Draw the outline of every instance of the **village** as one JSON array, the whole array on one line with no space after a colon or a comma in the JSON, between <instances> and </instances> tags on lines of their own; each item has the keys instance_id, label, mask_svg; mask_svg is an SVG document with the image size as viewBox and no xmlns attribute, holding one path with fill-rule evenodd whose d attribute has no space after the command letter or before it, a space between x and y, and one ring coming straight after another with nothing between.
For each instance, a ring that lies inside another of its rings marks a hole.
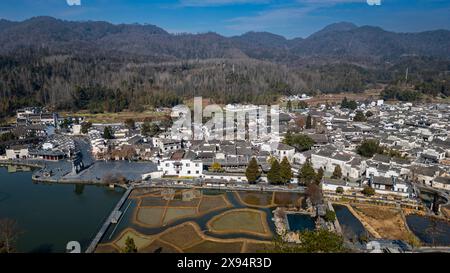
<instances>
[{"instance_id":1,"label":"village","mask_svg":"<svg viewBox=\"0 0 450 273\"><path fill-rule=\"evenodd\" d=\"M157 109L171 118L163 120L138 120L128 119L120 123L94 123L78 115L64 116L37 107L18 110L15 123L0 128L1 146L0 164L37 167L32 180L49 183L81 183L128 187L158 187L205 188L244 191L279 192L304 192L308 197L302 208L277 208L274 217L277 232L291 242L296 242L295 233L286 237L289 226L287 214L300 212L322 217L314 224L333 230L341 231L339 223L328 211L335 213L331 203L348 206L353 203L400 208L411 212L446 219L450 218L449 194L450 186L450 106L446 104L387 103L382 100L351 101L346 98L339 104L308 105L310 97L303 95L282 98L280 107L269 112L278 122L277 130L267 122L266 114L260 111L256 118L246 122L264 126L266 133L255 139L248 139L245 134L240 139L222 139L223 128L194 123L202 134L201 138L191 139L173 133L171 127L176 120L186 114L181 108ZM411 251L411 248L400 247L375 231L370 234L391 251ZM263 106L239 105L224 105L225 112L246 112L251 109L262 110ZM367 224L362 213L358 218L363 224ZM233 131L238 120L231 125ZM372 240L367 249L374 245Z\"/></svg>"}]
</instances>

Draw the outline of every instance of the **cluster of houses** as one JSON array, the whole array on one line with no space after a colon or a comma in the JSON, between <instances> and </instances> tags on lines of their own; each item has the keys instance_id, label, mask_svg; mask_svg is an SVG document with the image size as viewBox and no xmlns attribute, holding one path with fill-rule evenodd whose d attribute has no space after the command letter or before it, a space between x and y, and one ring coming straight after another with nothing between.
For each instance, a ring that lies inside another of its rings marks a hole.
<instances>
[{"instance_id":1,"label":"cluster of houses","mask_svg":"<svg viewBox=\"0 0 450 273\"><path fill-rule=\"evenodd\" d=\"M49 112L42 108L38 107L29 107L27 108L19 109L16 113L16 122L18 126L37 125L50 125L57 126L59 117L57 113Z\"/></svg>"},{"instance_id":2,"label":"cluster of houses","mask_svg":"<svg viewBox=\"0 0 450 273\"><path fill-rule=\"evenodd\" d=\"M77 149L73 139L64 135L54 134L49 136L41 143L34 145L28 144L16 145L12 145L5 149L5 154L4 158L7 160L20 160L29 159L51 161L58 161L66 159L72 159L78 156L79 150Z\"/></svg>"},{"instance_id":3,"label":"cluster of houses","mask_svg":"<svg viewBox=\"0 0 450 273\"><path fill-rule=\"evenodd\" d=\"M14 137L7 140L0 144L4 147L4 154L0 156L3 160L33 159L51 161L57 161L69 158L75 158L78 152L73 141L70 137L60 134L55 134L55 128L56 130L61 122L57 113L49 112L42 108L38 107L30 107L17 110L16 121L14 125L6 127L0 133L13 135Z\"/></svg>"},{"instance_id":4,"label":"cluster of houses","mask_svg":"<svg viewBox=\"0 0 450 273\"><path fill-rule=\"evenodd\" d=\"M450 141L448 137L450 126L450 106L445 104L426 104L414 106L410 103L402 104L383 104L378 102L374 104L360 104L357 109L365 114L371 113L365 122L355 122L351 111L337 107L317 113L315 115L326 123L327 133L331 139L329 147L313 151L311 161L316 169L321 167L327 172L333 172L333 166L339 165L345 179L338 181L327 180L324 184L324 190L335 190L337 186L348 190L357 185L368 185L372 187L379 193L406 196L411 192L411 182L416 182L427 186L446 190L450 190ZM390 151L392 156L376 154L371 158L363 158L356 153L356 149L365 139L373 139L378 141L381 146Z\"/></svg>"},{"instance_id":5,"label":"cluster of houses","mask_svg":"<svg viewBox=\"0 0 450 273\"><path fill-rule=\"evenodd\" d=\"M117 160L147 160L158 164L158 172L145 176L158 177L200 178L223 183L247 183L245 172L251 158L256 159L262 171L261 182L267 182L267 173L270 169L270 159L275 158L280 161L285 157L290 161L294 175L291 183L297 183L297 175L305 162L309 160L316 171L321 168L325 173L321 184L324 191L335 191L339 188L344 191L354 191L370 185L377 193L407 197L413 197L412 181L432 187L449 190L450 142L448 138L450 110L449 105L429 104L414 106L410 104L384 104L381 100L367 103L359 103L357 111L365 113L371 112L366 121L358 122L353 120L355 116L353 111L336 106L305 109L303 113L291 113L280 109L279 130L272 134L269 129L265 139L245 140L192 140L174 137L167 131L152 137L145 137L141 134L139 125L134 129L128 129L122 124L109 125L113 132L114 139L103 139L104 125L94 125L89 131L88 135L91 142L93 155L98 159ZM298 130L297 117L310 115L314 122L314 129L303 129L300 133L307 135L315 142L310 150L301 152L281 141L288 129ZM382 146L395 152L393 156L377 154L370 158L365 158L356 152L357 147L366 139L377 139ZM253 108L249 106L228 105L227 109L234 111L245 111ZM331 178L336 166L340 167L342 176L337 179ZM207 135L216 133L212 129ZM205 127L200 131L211 130Z\"/></svg>"},{"instance_id":6,"label":"cluster of houses","mask_svg":"<svg viewBox=\"0 0 450 273\"><path fill-rule=\"evenodd\" d=\"M205 137L202 141L175 137L170 132L164 131L152 137L145 137L141 131L141 124L137 123L135 128L130 128L123 124L93 124L86 133L91 145L93 158L100 160L127 160L150 161L158 165L158 172L144 176L198 178L226 183L247 183L245 171L251 159L256 158L262 172L261 182L267 182L267 173L270 169L270 162L273 157L280 161L286 157L291 164L294 177L291 182L297 184L297 175L304 164L309 161L317 172L320 168L325 172L321 184L324 191L351 191L370 186L379 194L392 194L404 197L412 197L412 181L428 186L450 191L450 141L448 134L450 127L450 106L445 104L385 104L380 100L358 104L357 110L367 115L366 121L355 121L355 111L336 106L322 106L294 112L284 109L277 110L279 128L274 132L269 124L265 129L266 133L263 137L249 140L219 140ZM44 137L43 141L36 146L22 145L12 145L6 149L5 159L36 158L46 160L58 160L74 157L78 152L70 135L66 134L48 134L48 125L57 127L60 122L55 114L49 114L39 108L28 108L17 111L17 128L25 127ZM310 150L302 151L283 143L283 138L288 130L309 136L314 142ZM366 139L375 139L384 147L393 152L388 155L376 154L369 158L357 154L357 147ZM261 108L253 105L227 105L226 110L234 113L243 112ZM308 116L314 123L308 129L299 127L298 118ZM203 136L211 136L219 132L210 126L200 125ZM255 120L248 121L264 125L269 117L258 115ZM71 134L82 134L79 125L73 125ZM342 176L330 178L338 165ZM105 138L104 131L107 126L111 131L112 137Z\"/></svg>"}]
</instances>

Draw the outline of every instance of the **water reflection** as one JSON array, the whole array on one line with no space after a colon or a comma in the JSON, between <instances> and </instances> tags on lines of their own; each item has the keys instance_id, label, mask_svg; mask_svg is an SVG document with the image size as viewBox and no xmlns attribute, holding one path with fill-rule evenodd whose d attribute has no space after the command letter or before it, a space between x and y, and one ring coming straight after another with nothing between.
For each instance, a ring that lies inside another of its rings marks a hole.
<instances>
[{"instance_id":1,"label":"water reflection","mask_svg":"<svg viewBox=\"0 0 450 273\"><path fill-rule=\"evenodd\" d=\"M450 223L447 221L438 219L434 217L422 216L414 214L406 216L407 223L412 232L424 243L428 245L445 246L450 246Z\"/></svg>"},{"instance_id":2,"label":"water reflection","mask_svg":"<svg viewBox=\"0 0 450 273\"><path fill-rule=\"evenodd\" d=\"M346 206L334 204L333 207L336 213L336 216L342 229L343 234L346 239L353 241L357 241L362 237L367 236L367 231L361 223L350 211Z\"/></svg>"}]
</instances>

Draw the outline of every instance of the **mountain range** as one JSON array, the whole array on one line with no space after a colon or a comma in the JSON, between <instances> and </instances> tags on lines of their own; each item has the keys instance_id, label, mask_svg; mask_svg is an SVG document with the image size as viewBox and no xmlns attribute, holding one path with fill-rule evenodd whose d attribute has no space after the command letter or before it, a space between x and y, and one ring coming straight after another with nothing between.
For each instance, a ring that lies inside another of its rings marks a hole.
<instances>
[{"instance_id":1,"label":"mountain range","mask_svg":"<svg viewBox=\"0 0 450 273\"><path fill-rule=\"evenodd\" d=\"M251 58L289 64L301 63L309 59L321 59L344 60L360 63L387 61L394 61L406 56L426 56L450 59L450 30L437 30L415 33L397 33L384 30L378 27L368 26L357 26L351 23L343 22L330 25L306 38L287 39L282 36L266 32L249 32L239 36L227 37L212 32L197 34L171 34L156 25L123 24L117 25L98 21L74 22L61 20L50 17L36 17L20 22L14 22L0 19L0 53L5 54L24 47L38 48L45 48L55 53L72 53L80 51L95 54L103 52L116 52L122 54L142 56L163 60L205 59L214 58Z\"/></svg>"},{"instance_id":2,"label":"mountain range","mask_svg":"<svg viewBox=\"0 0 450 273\"><path fill-rule=\"evenodd\" d=\"M282 95L299 94L319 94L349 92L362 92L369 89L383 89L382 98L411 101L421 99L423 95L433 97L450 97L450 30L438 30L416 33L396 33L372 26L359 26L346 22L332 24L307 37L290 39L267 32L248 32L238 36L226 37L212 32L196 34L172 34L155 25L124 24L116 25L105 22L71 22L48 17L35 17L21 22L0 20L0 118L14 114L19 107L42 105L58 110L87 110L93 113L106 112L116 112L124 110L141 111L147 107L173 106L195 95L211 99L217 103L239 103L272 104Z\"/></svg>"}]
</instances>

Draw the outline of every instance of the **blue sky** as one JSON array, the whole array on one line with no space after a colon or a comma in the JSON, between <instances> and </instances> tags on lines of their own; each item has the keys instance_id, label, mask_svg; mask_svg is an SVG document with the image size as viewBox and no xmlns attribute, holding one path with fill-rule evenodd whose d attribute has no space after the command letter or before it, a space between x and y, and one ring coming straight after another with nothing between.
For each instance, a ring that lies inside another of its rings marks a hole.
<instances>
[{"instance_id":1,"label":"blue sky","mask_svg":"<svg viewBox=\"0 0 450 273\"><path fill-rule=\"evenodd\" d=\"M367 1L379 1L381 0L170 0L164 1L160 0L0 0L0 18L12 20L23 20L34 16L45 15L67 20L101 20L116 23L147 23L157 25L172 33L187 32L195 33L213 31L226 36L238 35L250 31L267 31L282 35L288 38L305 37L329 24L342 21L352 22L358 25L370 25L379 26L385 29L400 32L413 32L437 29L450 29L450 0L382 0L380 5L369 5ZM81 5L68 5L68 2L77 2L81 1Z\"/></svg>"}]
</instances>

